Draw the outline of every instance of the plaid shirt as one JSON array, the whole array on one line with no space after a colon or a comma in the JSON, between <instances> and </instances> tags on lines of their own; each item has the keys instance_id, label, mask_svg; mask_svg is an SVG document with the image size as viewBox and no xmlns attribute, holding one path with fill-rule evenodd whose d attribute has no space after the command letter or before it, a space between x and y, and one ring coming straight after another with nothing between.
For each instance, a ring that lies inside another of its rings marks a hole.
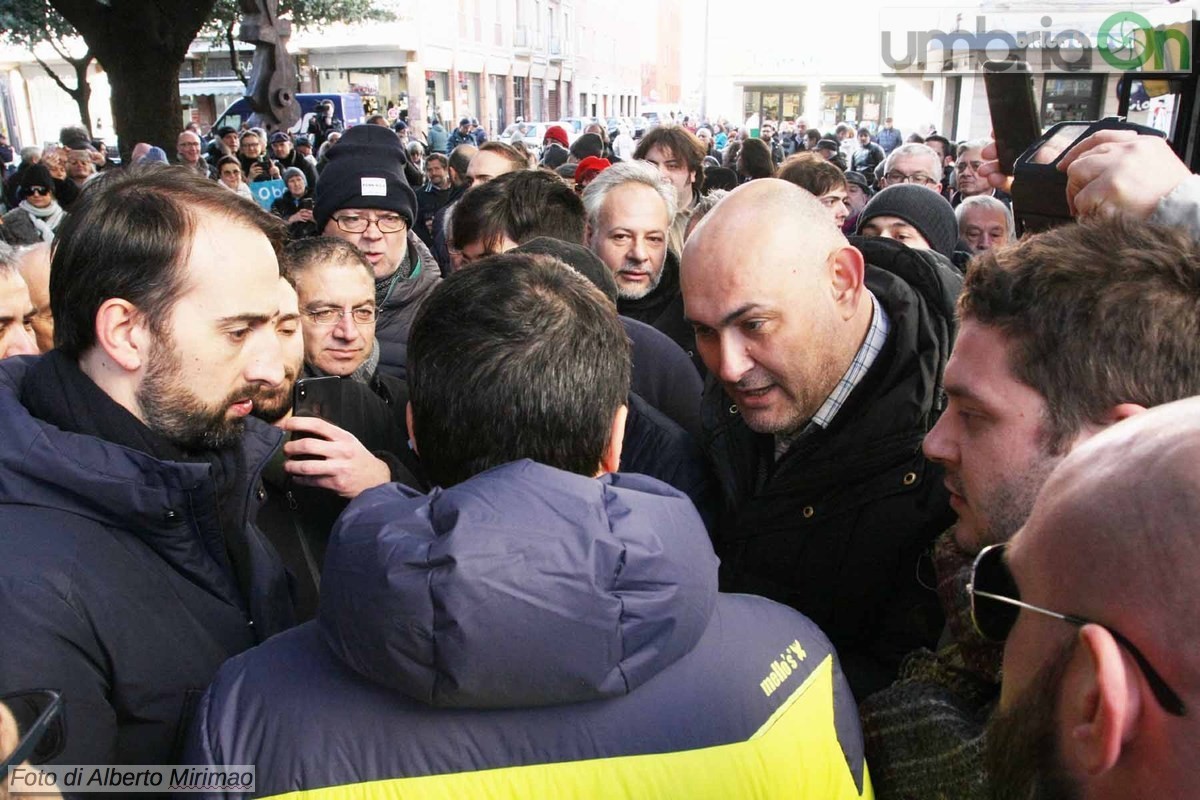
<instances>
[{"instance_id":1,"label":"plaid shirt","mask_svg":"<svg viewBox=\"0 0 1200 800\"><path fill-rule=\"evenodd\" d=\"M865 338L850 365L832 392L808 423L795 434L785 435L777 434L775 438L775 460L780 459L794 443L817 428L826 429L853 390L861 381L885 345L890 331L890 320L875 295L867 290L871 298L873 310L871 322Z\"/></svg>"}]
</instances>

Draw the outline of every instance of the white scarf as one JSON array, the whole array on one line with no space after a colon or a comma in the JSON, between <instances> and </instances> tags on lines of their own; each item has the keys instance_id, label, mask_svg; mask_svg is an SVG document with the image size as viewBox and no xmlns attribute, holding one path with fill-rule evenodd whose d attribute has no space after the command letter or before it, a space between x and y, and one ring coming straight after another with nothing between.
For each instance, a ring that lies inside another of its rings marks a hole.
<instances>
[{"instance_id":1,"label":"white scarf","mask_svg":"<svg viewBox=\"0 0 1200 800\"><path fill-rule=\"evenodd\" d=\"M28 200L23 200L18 206L28 213L33 224L38 231L43 242L52 242L54 238L54 232L64 217L64 212L61 206L55 201L45 208L38 208L29 203Z\"/></svg>"}]
</instances>

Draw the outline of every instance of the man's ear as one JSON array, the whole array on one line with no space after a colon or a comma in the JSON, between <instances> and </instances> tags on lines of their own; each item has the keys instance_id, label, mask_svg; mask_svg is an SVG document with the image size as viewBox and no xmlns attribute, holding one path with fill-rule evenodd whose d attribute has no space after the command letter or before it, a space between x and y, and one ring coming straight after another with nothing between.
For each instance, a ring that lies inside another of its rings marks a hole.
<instances>
[{"instance_id":1,"label":"man's ear","mask_svg":"<svg viewBox=\"0 0 1200 800\"><path fill-rule=\"evenodd\" d=\"M419 453L416 438L414 431L413 412L413 407L410 400L406 405L405 415L406 419L406 424L413 452L419 456Z\"/></svg>"},{"instance_id":2,"label":"man's ear","mask_svg":"<svg viewBox=\"0 0 1200 800\"><path fill-rule=\"evenodd\" d=\"M1100 776L1112 769L1120 758L1123 744L1133 737L1141 708L1141 699L1135 665L1127 662L1119 645L1108 631L1099 625L1089 624L1080 630L1075 654L1062 682L1059 697L1062 728L1067 740L1060 743L1065 757L1076 769L1090 776Z\"/></svg>"},{"instance_id":3,"label":"man's ear","mask_svg":"<svg viewBox=\"0 0 1200 800\"><path fill-rule=\"evenodd\" d=\"M1087 439L1106 428L1143 412L1147 410L1145 406L1133 403L1120 403L1109 408L1097 422L1084 422L1075 436L1072 446L1077 446Z\"/></svg>"},{"instance_id":4,"label":"man's ear","mask_svg":"<svg viewBox=\"0 0 1200 800\"><path fill-rule=\"evenodd\" d=\"M615 473L619 471L628 410L627 405L621 405L614 414L608 445L602 455L599 467L599 474Z\"/></svg>"},{"instance_id":5,"label":"man's ear","mask_svg":"<svg viewBox=\"0 0 1200 800\"><path fill-rule=\"evenodd\" d=\"M832 255L829 270L834 299L839 308L843 320L849 320L858 310L860 297L864 288L865 274L865 263L861 252L856 248L847 245L840 248Z\"/></svg>"},{"instance_id":6,"label":"man's ear","mask_svg":"<svg viewBox=\"0 0 1200 800\"><path fill-rule=\"evenodd\" d=\"M97 345L109 360L127 372L135 372L146 365L154 338L144 316L132 303L120 298L110 298L102 303L95 315L95 330Z\"/></svg>"}]
</instances>

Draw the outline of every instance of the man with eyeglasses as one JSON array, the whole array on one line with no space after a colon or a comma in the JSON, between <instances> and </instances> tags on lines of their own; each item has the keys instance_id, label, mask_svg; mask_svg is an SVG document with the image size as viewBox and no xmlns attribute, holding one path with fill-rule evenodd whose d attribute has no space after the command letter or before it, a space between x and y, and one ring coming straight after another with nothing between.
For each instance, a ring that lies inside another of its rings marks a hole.
<instances>
[{"instance_id":1,"label":"man with eyeglasses","mask_svg":"<svg viewBox=\"0 0 1200 800\"><path fill-rule=\"evenodd\" d=\"M922 186L933 191L940 193L942 189L942 171L941 162L936 152L924 144L909 143L900 146L893 150L886 160L881 188L899 184L910 183Z\"/></svg>"},{"instance_id":2,"label":"man with eyeglasses","mask_svg":"<svg viewBox=\"0 0 1200 800\"><path fill-rule=\"evenodd\" d=\"M351 128L328 153L328 162L318 179L314 219L321 234L336 237L355 245L370 265L375 279L374 298L377 311L376 335L380 346L379 368L388 374L404 377L408 331L421 303L438 284L442 275L433 256L411 229L416 218L417 197L404 176L405 155L402 146L392 130L370 124Z\"/></svg>"},{"instance_id":3,"label":"man with eyeglasses","mask_svg":"<svg viewBox=\"0 0 1200 800\"><path fill-rule=\"evenodd\" d=\"M951 204L956 208L967 198L979 196L991 196L1007 205L1011 205L1011 197L1001 190L992 188L985 176L980 176L979 171L984 161L982 154L983 148L991 143L987 139L963 144L959 147L956 161L954 166L955 190L951 198Z\"/></svg>"},{"instance_id":4,"label":"man with eyeglasses","mask_svg":"<svg viewBox=\"0 0 1200 800\"><path fill-rule=\"evenodd\" d=\"M1200 774L1195 755L1200 744L1200 647L1200 621L1196 614L1200 539L1196 527L1197 499L1200 495L1200 399L1194 398L1165 405L1106 430L1075 450L1050 476L1023 528L1010 543L986 550L979 557L970 585L976 622L982 634L1006 641L999 709L988 726L986 762L996 798L1064 797L1143 798L1193 797Z\"/></svg>"},{"instance_id":5,"label":"man with eyeglasses","mask_svg":"<svg viewBox=\"0 0 1200 800\"><path fill-rule=\"evenodd\" d=\"M958 523L938 540L932 560L947 621L942 650L911 655L897 683L862 704L871 768L888 796L982 798L985 788L983 723L1000 693L1001 647L978 634L971 622L968 584L972 561L985 546L1006 543L1027 521L1036 496L1049 475L1068 453L1099 431L1146 408L1200 393L1200 247L1179 230L1117 218L1059 228L975 257L958 304L962 326L944 376L948 407L923 442L926 456L943 467ZM1113 490L1122 483L1114 474L1107 485ZM1106 592L1125 584L1113 577ZM1055 609L1082 614L1086 607ZM1094 500L1107 503L1107 492Z\"/></svg>"},{"instance_id":6,"label":"man with eyeglasses","mask_svg":"<svg viewBox=\"0 0 1200 800\"><path fill-rule=\"evenodd\" d=\"M408 392L401 382L386 387L393 395L375 394L372 387L349 376L336 382L336 401L322 417L293 415L293 390L297 379L333 374L306 362L306 347L325 331L339 328L350 319L358 330L369 326L373 338L374 311L373 292L369 269L354 246L333 237L316 237L289 243L283 257L285 277L280 279L280 314L276 328L285 359L285 381L258 399L253 415L291 434L263 474L264 499L256 521L278 552L290 574L297 621L310 620L317 611L324 555L332 525L351 499L367 489L395 480L416 488L426 488L413 472L420 471L408 447L404 411ZM356 276L361 295L346 302L346 288L354 285Z\"/></svg>"},{"instance_id":7,"label":"man with eyeglasses","mask_svg":"<svg viewBox=\"0 0 1200 800\"><path fill-rule=\"evenodd\" d=\"M193 131L185 129L177 136L176 155L177 163L205 177L214 177L202 153L202 146L200 136Z\"/></svg>"}]
</instances>

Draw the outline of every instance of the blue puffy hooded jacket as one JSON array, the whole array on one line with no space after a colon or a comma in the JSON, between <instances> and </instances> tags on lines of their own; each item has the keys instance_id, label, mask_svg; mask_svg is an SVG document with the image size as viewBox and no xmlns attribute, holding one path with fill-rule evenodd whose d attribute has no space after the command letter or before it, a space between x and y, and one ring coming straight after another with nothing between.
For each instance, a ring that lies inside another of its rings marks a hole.
<instances>
[{"instance_id":1,"label":"blue puffy hooded jacket","mask_svg":"<svg viewBox=\"0 0 1200 800\"><path fill-rule=\"evenodd\" d=\"M248 422L233 493L242 529L223 532L217 520L217 499L209 464L165 461L97 437L68 432L33 416L21 401L21 388L39 360L11 357L0 363L0 628L0 694L38 687L62 691L66 720L66 749L56 761L63 764L170 764L179 758L192 711L222 662L293 623L292 608L283 564L267 540L249 522L259 503L258 474L281 438L280 432L254 419ZM250 596L242 592L226 546L234 541L246 562ZM64 357L53 351L41 360Z\"/></svg>"},{"instance_id":2,"label":"blue puffy hooded jacket","mask_svg":"<svg viewBox=\"0 0 1200 800\"><path fill-rule=\"evenodd\" d=\"M319 618L234 659L222 669L202 703L189 753L193 764L256 765L256 795L273 796L303 790L306 798L380 797L727 798L745 797L858 798L872 795L862 758L856 708L826 637L798 613L760 598L716 593L717 563L703 525L689 499L662 483L636 474L589 478L518 460L426 497L396 484L370 490L354 501L340 519L326 556Z\"/></svg>"}]
</instances>

